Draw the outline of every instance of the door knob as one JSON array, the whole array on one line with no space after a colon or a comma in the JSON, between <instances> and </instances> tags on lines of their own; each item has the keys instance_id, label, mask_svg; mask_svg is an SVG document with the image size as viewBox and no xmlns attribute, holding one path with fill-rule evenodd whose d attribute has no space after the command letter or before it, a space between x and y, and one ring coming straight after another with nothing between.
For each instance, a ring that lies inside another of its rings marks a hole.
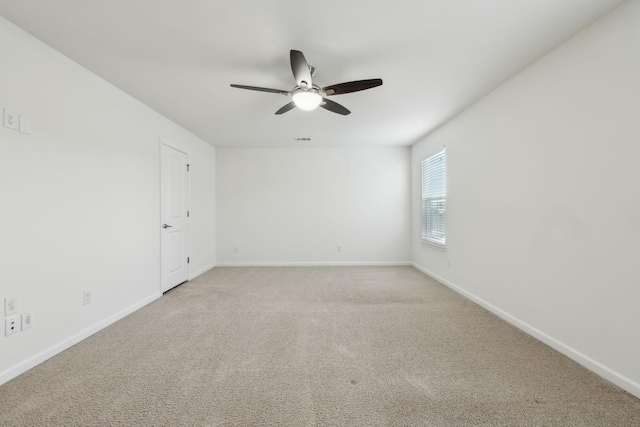
<instances>
[{"instance_id":1,"label":"door knob","mask_svg":"<svg viewBox=\"0 0 640 427\"><path fill-rule=\"evenodd\" d=\"M172 226L167 224L163 224L163 228L167 229L165 228L171 228Z\"/></svg>"}]
</instances>

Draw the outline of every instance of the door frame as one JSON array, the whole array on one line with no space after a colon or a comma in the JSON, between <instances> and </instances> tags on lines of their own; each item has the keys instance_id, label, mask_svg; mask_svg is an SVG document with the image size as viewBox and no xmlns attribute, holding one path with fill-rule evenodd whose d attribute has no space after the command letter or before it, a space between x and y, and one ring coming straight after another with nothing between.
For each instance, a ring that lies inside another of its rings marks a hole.
<instances>
[{"instance_id":1,"label":"door frame","mask_svg":"<svg viewBox=\"0 0 640 427\"><path fill-rule=\"evenodd\" d=\"M187 155L187 163L190 164L190 154L186 151L173 144L164 138L159 138L158 150L159 156L159 220L158 224L159 236L159 274L160 272L159 288L161 293L167 292L175 287L164 290L163 283L165 279L163 275L163 238L162 232L163 216L162 205L163 201L162 186L162 176L163 172L162 155L163 145ZM189 173L187 173L187 184L186 195L187 201L186 203L188 212L190 210L191 199L190 196L190 190L191 186ZM187 219L186 223L187 233L187 257L190 257L191 245L190 246L191 240L190 234L191 230L189 221ZM187 271L187 281L190 281L190 263L187 263L186 267Z\"/></svg>"}]
</instances>

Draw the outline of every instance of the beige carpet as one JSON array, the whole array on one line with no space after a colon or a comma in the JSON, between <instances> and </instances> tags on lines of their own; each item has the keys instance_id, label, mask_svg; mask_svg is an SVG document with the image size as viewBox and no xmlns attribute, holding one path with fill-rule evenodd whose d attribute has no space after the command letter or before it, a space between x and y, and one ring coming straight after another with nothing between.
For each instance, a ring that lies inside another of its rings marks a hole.
<instances>
[{"instance_id":1,"label":"beige carpet","mask_svg":"<svg viewBox=\"0 0 640 427\"><path fill-rule=\"evenodd\" d=\"M6 384L0 387L0 426L10 426L640 426L640 400L613 385L410 267L385 267L301 268L217 268L171 291L162 298Z\"/></svg>"}]
</instances>

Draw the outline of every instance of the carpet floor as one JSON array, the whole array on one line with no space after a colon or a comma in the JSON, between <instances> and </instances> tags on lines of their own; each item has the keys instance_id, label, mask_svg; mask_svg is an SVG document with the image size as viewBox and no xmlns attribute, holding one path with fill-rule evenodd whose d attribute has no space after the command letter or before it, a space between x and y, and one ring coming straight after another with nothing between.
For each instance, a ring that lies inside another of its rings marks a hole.
<instances>
[{"instance_id":1,"label":"carpet floor","mask_svg":"<svg viewBox=\"0 0 640 427\"><path fill-rule=\"evenodd\" d=\"M0 426L467 426L640 426L640 399L632 396L411 267L302 267L216 268L174 289L150 304L0 387Z\"/></svg>"}]
</instances>

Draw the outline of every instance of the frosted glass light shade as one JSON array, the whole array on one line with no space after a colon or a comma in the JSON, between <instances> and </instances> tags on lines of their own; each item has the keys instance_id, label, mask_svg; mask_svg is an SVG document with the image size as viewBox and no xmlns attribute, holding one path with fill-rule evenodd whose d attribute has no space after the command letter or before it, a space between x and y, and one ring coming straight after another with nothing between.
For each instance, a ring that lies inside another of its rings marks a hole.
<instances>
[{"instance_id":1,"label":"frosted glass light shade","mask_svg":"<svg viewBox=\"0 0 640 427\"><path fill-rule=\"evenodd\" d=\"M316 92L306 91L300 91L293 94L293 101L297 107L303 110L313 110L319 106L322 100L322 96Z\"/></svg>"}]
</instances>

